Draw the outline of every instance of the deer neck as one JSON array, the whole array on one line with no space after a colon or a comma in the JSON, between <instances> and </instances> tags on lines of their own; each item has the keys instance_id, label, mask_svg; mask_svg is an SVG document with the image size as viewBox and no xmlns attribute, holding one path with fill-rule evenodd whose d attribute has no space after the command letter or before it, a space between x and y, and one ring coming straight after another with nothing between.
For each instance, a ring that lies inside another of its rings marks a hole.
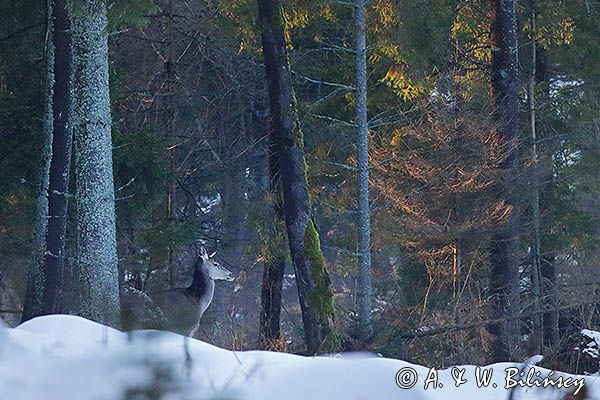
<instances>
[{"instance_id":1,"label":"deer neck","mask_svg":"<svg viewBox=\"0 0 600 400\"><path fill-rule=\"evenodd\" d=\"M187 292L189 296L197 300L206 300L211 301L214 293L215 281L211 279L203 265L198 266L194 270L193 278L191 286L187 288Z\"/></svg>"}]
</instances>

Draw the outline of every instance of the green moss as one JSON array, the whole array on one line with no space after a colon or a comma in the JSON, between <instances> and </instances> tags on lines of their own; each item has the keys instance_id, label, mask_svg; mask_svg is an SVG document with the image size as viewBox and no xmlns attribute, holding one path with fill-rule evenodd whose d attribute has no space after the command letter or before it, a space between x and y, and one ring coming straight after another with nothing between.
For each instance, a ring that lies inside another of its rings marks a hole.
<instances>
[{"instance_id":1,"label":"green moss","mask_svg":"<svg viewBox=\"0 0 600 400\"><path fill-rule=\"evenodd\" d=\"M276 218L272 228L265 237L264 240L266 244L263 254L265 257L265 261L269 263L275 263L281 260L286 260L289 256L286 230L283 220Z\"/></svg>"},{"instance_id":2,"label":"green moss","mask_svg":"<svg viewBox=\"0 0 600 400\"><path fill-rule=\"evenodd\" d=\"M291 97L292 95L292 108L291 112L293 113L294 131L296 142L295 144L297 147L304 148L304 135L302 130L300 126L300 123L297 116L297 101L296 97L295 92L292 87ZM289 63L289 57L286 61L288 66L288 70L291 71L291 67Z\"/></svg>"},{"instance_id":3,"label":"green moss","mask_svg":"<svg viewBox=\"0 0 600 400\"><path fill-rule=\"evenodd\" d=\"M274 20L275 24L281 31L285 31L287 24L287 23L284 12L282 7L278 7L275 11Z\"/></svg>"},{"instance_id":4,"label":"green moss","mask_svg":"<svg viewBox=\"0 0 600 400\"><path fill-rule=\"evenodd\" d=\"M333 293L331 287L331 279L326 267L326 262L320 247L319 237L313 221L309 220L306 229L304 240L304 254L308 269L314 284L307 293L307 305L315 314L318 319L318 323L321 330L321 345L318 350L320 352L335 352L340 350L341 344L340 338L335 330L335 311L333 297Z\"/></svg>"},{"instance_id":5,"label":"green moss","mask_svg":"<svg viewBox=\"0 0 600 400\"><path fill-rule=\"evenodd\" d=\"M296 146L303 148L304 146L304 135L302 131L299 126L299 123L296 121L295 137L296 141Z\"/></svg>"}]
</instances>

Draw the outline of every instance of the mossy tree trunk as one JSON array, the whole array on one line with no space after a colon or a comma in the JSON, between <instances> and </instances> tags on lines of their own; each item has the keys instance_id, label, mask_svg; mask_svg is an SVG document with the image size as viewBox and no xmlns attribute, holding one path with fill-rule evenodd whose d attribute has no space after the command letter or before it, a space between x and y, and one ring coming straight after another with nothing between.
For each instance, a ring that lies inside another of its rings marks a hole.
<instances>
[{"instance_id":1,"label":"mossy tree trunk","mask_svg":"<svg viewBox=\"0 0 600 400\"><path fill-rule=\"evenodd\" d=\"M285 18L279 0L258 0L259 16L261 24L261 32L269 95L274 139L278 149L283 197L283 211L292 261L295 270L308 354L339 350L340 341L335 328L334 319L333 293L330 278L320 246L318 234L310 212L304 152L304 141L297 117L297 113L285 40Z\"/></svg>"},{"instance_id":2,"label":"mossy tree trunk","mask_svg":"<svg viewBox=\"0 0 600 400\"><path fill-rule=\"evenodd\" d=\"M113 326L118 326L120 318L120 308L115 229L115 201L112 160L111 117L110 113L107 26L107 7L104 1L84 0L82 11L72 18L73 65L74 71L73 81L74 87L73 126L75 142L76 192L77 210L77 259L79 271L79 314L87 318Z\"/></svg>"},{"instance_id":3,"label":"mossy tree trunk","mask_svg":"<svg viewBox=\"0 0 600 400\"><path fill-rule=\"evenodd\" d=\"M491 264L490 279L491 311L493 319L506 318L505 322L492 324L489 328L491 333L495 338L492 357L494 362L513 360L519 358L520 322L513 317L520 313L519 285L518 230L518 193L516 193L514 175L517 157L516 144L518 132L518 108L517 85L518 64L517 52L518 48L516 6L515 0L490 0L491 46L492 50L491 81L490 91L494 112L497 136L508 147L507 154L499 168L500 180L496 188L501 200L510 211L506 220L499 221L498 229L492 238L490 260Z\"/></svg>"},{"instance_id":4,"label":"mossy tree trunk","mask_svg":"<svg viewBox=\"0 0 600 400\"><path fill-rule=\"evenodd\" d=\"M32 272L28 285L22 322L40 315L62 312L61 301L65 252L67 212L67 195L70 172L72 137L70 118L71 104L71 59L70 26L66 0L49 1L48 13L49 37L47 66L49 86L48 91L46 136L48 145L44 149L45 154L42 174L44 190L42 202L38 217L40 221L35 241L36 251L41 253L36 264L37 271ZM50 155L50 162L46 159Z\"/></svg>"}]
</instances>

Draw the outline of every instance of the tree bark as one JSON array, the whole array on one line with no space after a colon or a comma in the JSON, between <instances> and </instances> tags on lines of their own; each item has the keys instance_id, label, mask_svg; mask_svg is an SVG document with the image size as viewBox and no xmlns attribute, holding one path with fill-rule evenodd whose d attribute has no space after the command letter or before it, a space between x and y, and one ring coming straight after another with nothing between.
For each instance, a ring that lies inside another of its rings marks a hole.
<instances>
[{"instance_id":1,"label":"tree bark","mask_svg":"<svg viewBox=\"0 0 600 400\"><path fill-rule=\"evenodd\" d=\"M174 46L173 23L174 16L173 11L173 0L169 0L167 6L167 38L168 46L167 59L165 63L165 71L167 88L165 124L167 139L170 143L168 148L169 172L169 182L167 191L166 220L168 224L175 224L176 219L175 210L176 175L175 156L176 149L178 148L174 127L175 111L174 104L174 100L176 88L176 76L175 72L176 64L174 53ZM169 279L169 286L173 287L174 269L174 261L175 257L173 245L169 242L167 250L167 258L166 262Z\"/></svg>"},{"instance_id":2,"label":"tree bark","mask_svg":"<svg viewBox=\"0 0 600 400\"><path fill-rule=\"evenodd\" d=\"M43 260L45 252L45 240L47 228L49 175L52 152L53 120L54 63L54 45L51 39L46 44L46 82L44 128L40 162L41 167L37 191L36 215L33 230L33 255L28 274L28 280L22 317L22 322L41 314L43 299L43 289L45 282L43 274ZM52 38L53 30L53 0L48 0L47 5L47 38Z\"/></svg>"},{"instance_id":3,"label":"tree bark","mask_svg":"<svg viewBox=\"0 0 600 400\"><path fill-rule=\"evenodd\" d=\"M369 189L368 134L367 103L367 61L366 38L366 23L365 19L366 9L366 0L356 0L355 18L356 40L356 121L358 129L358 234L359 241L358 250L360 261L357 296L358 300L358 322L360 335L363 340L367 339L372 333L371 315L372 293L371 270L371 244L370 221Z\"/></svg>"},{"instance_id":4,"label":"tree bark","mask_svg":"<svg viewBox=\"0 0 600 400\"><path fill-rule=\"evenodd\" d=\"M53 40L55 44L55 73L53 111L54 124L53 133L52 155L48 196L49 201L48 216L48 228L46 238L46 250L44 267L46 280L44 291L44 303L43 312L47 314L63 312L61 300L64 275L67 216L67 206L71 159L72 134L71 123L71 100L72 96L71 77L71 59L70 24L65 0L55 0L54 11L55 18Z\"/></svg>"},{"instance_id":5,"label":"tree bark","mask_svg":"<svg viewBox=\"0 0 600 400\"><path fill-rule=\"evenodd\" d=\"M260 347L264 349L278 349L281 338L280 319L282 304L282 290L285 267L285 245L283 223L284 219L281 198L281 183L279 163L279 156L276 143L272 142L274 135L270 134L271 141L268 149L269 159L270 195L273 206L272 216L273 220L273 239L269 251L269 259L265 264L261 292L261 308L259 332Z\"/></svg>"},{"instance_id":6,"label":"tree bark","mask_svg":"<svg viewBox=\"0 0 600 400\"><path fill-rule=\"evenodd\" d=\"M330 278L320 246L319 237L309 209L309 198L305 165L303 135L297 119L296 104L291 82L291 78L285 40L285 18L279 0L258 0L259 15L261 24L262 42L266 70L272 121L274 126L273 133L279 153L283 195L283 211L287 230L290 253L295 270L308 353L330 352L339 350L340 341L335 329L333 297Z\"/></svg>"},{"instance_id":7,"label":"tree bark","mask_svg":"<svg viewBox=\"0 0 600 400\"><path fill-rule=\"evenodd\" d=\"M111 122L109 92L107 22L107 6L103 1L85 0L82 13L72 18L72 40L73 46L74 88L73 127L75 142L75 148L77 219L78 245L77 254L79 273L79 314L92 320L114 326L118 326L120 318L120 309L115 228L115 202L112 160Z\"/></svg>"},{"instance_id":8,"label":"tree bark","mask_svg":"<svg viewBox=\"0 0 600 400\"><path fill-rule=\"evenodd\" d=\"M540 353L543 341L542 315L541 312L541 300L542 296L540 267L541 257L540 206L539 180L537 175L538 169L537 131L536 126L536 104L535 99L536 77L536 58L537 48L536 37L537 33L536 24L536 17L533 0L531 6L530 24L531 32L531 66L528 87L528 97L530 120L530 126L533 174L531 183L532 187L531 197L532 207L532 231L533 242L531 247L532 251L531 279L532 283L533 307L534 314L532 318L532 328L531 347L536 353Z\"/></svg>"},{"instance_id":9,"label":"tree bark","mask_svg":"<svg viewBox=\"0 0 600 400\"><path fill-rule=\"evenodd\" d=\"M540 266L542 297L545 300L542 302L543 314L542 322L543 328L543 342L544 346L556 349L559 344L559 314L558 291L556 285L556 257L554 249L546 249L550 246L544 243L544 237L540 231L541 250L540 253ZM540 182L545 182L545 192L547 198L554 198L556 187L555 177L553 171L553 163L551 157L545 157L537 160L545 173L539 178ZM548 64L547 54L543 47L536 47L536 64L535 73L537 82L547 82L551 79ZM549 207L548 203L542 203L540 200L540 217L545 214L545 210ZM544 85L544 92L545 96L549 96L549 85Z\"/></svg>"},{"instance_id":10,"label":"tree bark","mask_svg":"<svg viewBox=\"0 0 600 400\"><path fill-rule=\"evenodd\" d=\"M35 242L36 252L40 252L37 265L37 271L31 273L27 290L22 322L40 315L58 313L62 311L61 304L65 250L67 213L67 196L70 172L72 133L70 121L71 89L71 79L70 24L65 0L49 1L49 28L51 41L48 45L48 56L47 65L49 86L48 90L46 133L47 145L43 148L46 154L42 173L44 192L38 219L42 220Z\"/></svg>"},{"instance_id":11,"label":"tree bark","mask_svg":"<svg viewBox=\"0 0 600 400\"><path fill-rule=\"evenodd\" d=\"M499 168L500 181L497 188L501 199L511 211L505 221L499 221L498 231L492 237L490 257L491 256L490 287L492 318L498 318L514 316L520 314L519 285L518 233L518 197L514 187L514 169L517 157L516 144L518 129L517 66L517 24L515 0L490 0L491 43L492 53L491 80L491 97L494 110L497 135L502 142L509 146L508 153ZM516 320L489 325L490 332L495 338L492 353L493 361L516 360L519 356L520 323Z\"/></svg>"},{"instance_id":12,"label":"tree bark","mask_svg":"<svg viewBox=\"0 0 600 400\"><path fill-rule=\"evenodd\" d=\"M544 305L543 322L543 330L544 346L550 347L556 349L559 343L559 314L558 295L556 285L556 276L555 259L554 254L544 256L541 262L541 270L543 295L546 300Z\"/></svg>"},{"instance_id":13,"label":"tree bark","mask_svg":"<svg viewBox=\"0 0 600 400\"><path fill-rule=\"evenodd\" d=\"M260 348L267 350L279 349L281 337L280 319L282 304L282 287L285 268L285 262L280 258L276 258L266 263L263 275L261 294L261 308L259 334L260 340Z\"/></svg>"}]
</instances>

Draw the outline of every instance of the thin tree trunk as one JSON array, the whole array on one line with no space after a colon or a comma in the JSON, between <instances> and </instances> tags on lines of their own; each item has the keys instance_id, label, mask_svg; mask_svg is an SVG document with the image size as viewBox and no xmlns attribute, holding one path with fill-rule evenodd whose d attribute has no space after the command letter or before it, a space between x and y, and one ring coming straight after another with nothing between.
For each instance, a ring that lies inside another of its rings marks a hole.
<instances>
[{"instance_id":1,"label":"thin tree trunk","mask_svg":"<svg viewBox=\"0 0 600 400\"><path fill-rule=\"evenodd\" d=\"M263 277L261 291L261 308L259 334L260 342L260 348L267 350L276 350L281 348L281 338L280 319L282 304L282 287L285 268L285 263L282 258L278 257L266 263L263 273Z\"/></svg>"},{"instance_id":2,"label":"thin tree trunk","mask_svg":"<svg viewBox=\"0 0 600 400\"><path fill-rule=\"evenodd\" d=\"M285 18L279 0L258 0L264 57L267 77L274 137L277 144L280 162L283 196L283 208L291 257L295 270L308 353L329 352L339 350L340 341L335 329L333 295L330 278L320 246L319 237L309 209L309 198L304 155L304 141L297 117L296 104L291 82L291 78L285 40Z\"/></svg>"},{"instance_id":3,"label":"thin tree trunk","mask_svg":"<svg viewBox=\"0 0 600 400\"><path fill-rule=\"evenodd\" d=\"M541 246L540 231L540 207L539 180L537 175L538 169L537 137L536 122L536 106L535 99L536 77L536 37L537 33L536 24L536 17L533 0L531 6L530 24L531 32L531 67L528 88L528 98L530 118L530 129L532 145L532 166L533 168L531 201L532 203L532 224L533 228L532 259L532 267L531 274L532 280L533 310L532 325L533 325L531 342L533 351L540 353L543 340L543 336L541 306L541 299L542 295L541 284L540 261Z\"/></svg>"},{"instance_id":4,"label":"thin tree trunk","mask_svg":"<svg viewBox=\"0 0 600 400\"><path fill-rule=\"evenodd\" d=\"M556 349L559 343L559 330L558 295L556 287L556 279L555 256L553 255L548 255L541 261L541 273L543 285L543 294L546 299L545 309L543 315L543 329L544 345Z\"/></svg>"},{"instance_id":5,"label":"thin tree trunk","mask_svg":"<svg viewBox=\"0 0 600 400\"><path fill-rule=\"evenodd\" d=\"M54 69L54 45L53 41L54 23L54 4L53 0L48 0L47 4L46 61L46 78L45 107L43 140L40 161L40 173L37 191L37 199L35 220L33 230L33 255L28 273L28 280L21 321L24 322L37 316L42 315L43 299L45 280L43 272L44 256L46 251L45 243L48 221L48 191L50 176L50 166L52 155L53 129L54 120L53 115Z\"/></svg>"},{"instance_id":6,"label":"thin tree trunk","mask_svg":"<svg viewBox=\"0 0 600 400\"><path fill-rule=\"evenodd\" d=\"M78 249L77 254L79 273L79 314L87 318L113 326L118 326L120 318L120 309L115 228L115 201L112 162L111 116L110 112L107 27L107 7L105 1L85 0L83 11L72 19L72 40L73 46L74 90L73 125L75 141L75 148Z\"/></svg>"},{"instance_id":7,"label":"thin tree trunk","mask_svg":"<svg viewBox=\"0 0 600 400\"><path fill-rule=\"evenodd\" d=\"M281 183L279 163L279 156L276 143L271 141L268 149L270 184L270 194L273 204L273 210L271 214L273 218L273 237L269 251L269 259L266 263L263 275L261 294L261 308L259 334L261 349L277 349L281 338L280 323L280 317L282 305L282 289L285 266L285 253L284 249L287 245L284 239L284 230L282 226L284 218L281 197ZM273 139L272 133L269 138Z\"/></svg>"},{"instance_id":8,"label":"thin tree trunk","mask_svg":"<svg viewBox=\"0 0 600 400\"><path fill-rule=\"evenodd\" d=\"M42 306L35 311L26 306L21 320L25 321L39 315L58 313L62 311L61 302L65 254L67 211L67 195L70 171L72 136L70 121L71 85L69 17L65 0L56 0L51 5L51 41L49 45L53 50L53 56L48 65L49 72L52 76L51 112L47 117L51 119L52 126L48 136L52 136L51 155L49 171L44 173L48 180L47 192L45 196L47 203L46 214L42 216L46 221L44 244L40 247L43 251L40 275L43 283L39 286L28 287L27 296L42 297L40 303L40 299L26 301L26 304L36 303Z\"/></svg>"},{"instance_id":9,"label":"thin tree trunk","mask_svg":"<svg viewBox=\"0 0 600 400\"><path fill-rule=\"evenodd\" d=\"M360 263L357 294L358 300L358 320L360 335L363 340L367 338L372 334L371 314L372 293L371 270L371 245L369 191L368 134L367 105L367 61L366 38L366 23L365 19L366 7L366 0L356 0L355 20L356 30L356 96L357 100L356 111L356 121L358 129L358 213L358 227Z\"/></svg>"},{"instance_id":10,"label":"thin tree trunk","mask_svg":"<svg viewBox=\"0 0 600 400\"><path fill-rule=\"evenodd\" d=\"M168 139L171 143L168 150L170 180L167 192L167 199L166 216L167 224L175 224L175 193L176 189L175 164L175 152L177 148L174 127L174 98L176 87L174 48L173 27L173 0L169 0L167 12L167 27L168 55L165 64L165 71L167 83L166 128ZM175 275L174 266L174 258L175 258L173 246L169 242L167 250L167 268L169 279L169 285L173 286L173 279Z\"/></svg>"},{"instance_id":11,"label":"thin tree trunk","mask_svg":"<svg viewBox=\"0 0 600 400\"><path fill-rule=\"evenodd\" d=\"M65 253L67 218L67 206L71 158L72 135L71 122L71 60L70 23L67 11L67 5L65 0L56 0L54 6L55 19L54 24L55 62L55 76L53 109L54 121L52 155L48 196L49 200L48 219L48 227L46 239L45 272L46 281L44 289L44 303L43 312L48 314L63 312L61 299L64 279Z\"/></svg>"},{"instance_id":12,"label":"thin tree trunk","mask_svg":"<svg viewBox=\"0 0 600 400\"><path fill-rule=\"evenodd\" d=\"M541 244L540 261L540 268L543 303L543 330L544 346L557 349L559 342L559 314L558 291L556 285L556 258L554 249L543 251L548 246L544 244L542 235L540 235ZM556 184L554 181L552 158L546 157L544 159L538 160L543 167L544 175L540 177L540 182L546 182L546 196L552 198L556 189ZM549 78L547 54L543 47L536 47L536 78L537 82L548 82ZM548 204L540 203L540 218ZM549 96L549 85L544 85L545 95Z\"/></svg>"},{"instance_id":13,"label":"thin tree trunk","mask_svg":"<svg viewBox=\"0 0 600 400\"><path fill-rule=\"evenodd\" d=\"M494 318L514 316L520 314L519 285L518 231L518 197L514 187L514 169L517 157L516 142L518 131L517 64L517 25L515 0L490 0L492 64L491 71L491 96L494 107L496 130L500 140L510 146L506 157L500 166L500 181L498 185L498 193L510 211L506 221L501 221L497 231L492 238L490 257L491 261L490 281L491 311ZM489 325L490 332L495 338L492 355L494 361L504 361L518 359L519 353L520 323L516 320Z\"/></svg>"},{"instance_id":14,"label":"thin tree trunk","mask_svg":"<svg viewBox=\"0 0 600 400\"><path fill-rule=\"evenodd\" d=\"M462 249L460 241L456 239L453 246L453 290L454 316L454 320L456 325L460 325L461 321L459 308L461 300L463 289L462 290L460 279L462 267Z\"/></svg>"},{"instance_id":15,"label":"thin tree trunk","mask_svg":"<svg viewBox=\"0 0 600 400\"><path fill-rule=\"evenodd\" d=\"M247 199L243 196L249 192L247 187L248 181L244 174L246 170L245 164L238 158L223 166L222 173L224 177L222 182L221 199L223 205L221 238L219 242L218 255L225 260L231 260L230 270L238 277L242 270L244 251L248 244L249 233L244 230L247 223ZM246 303L237 308L235 301L238 296L243 296L249 283L245 278L244 287L235 292L232 284L225 284L216 285L210 310L205 314L206 318L204 324L208 329L215 345L222 346L229 346L235 339L234 334L236 322L231 315L238 312L248 318L249 314L245 312ZM245 142L241 140L231 145L230 151L234 153L239 147L243 147ZM241 126L240 131L242 136L246 135L245 129ZM225 327L230 328L224 331Z\"/></svg>"}]
</instances>

